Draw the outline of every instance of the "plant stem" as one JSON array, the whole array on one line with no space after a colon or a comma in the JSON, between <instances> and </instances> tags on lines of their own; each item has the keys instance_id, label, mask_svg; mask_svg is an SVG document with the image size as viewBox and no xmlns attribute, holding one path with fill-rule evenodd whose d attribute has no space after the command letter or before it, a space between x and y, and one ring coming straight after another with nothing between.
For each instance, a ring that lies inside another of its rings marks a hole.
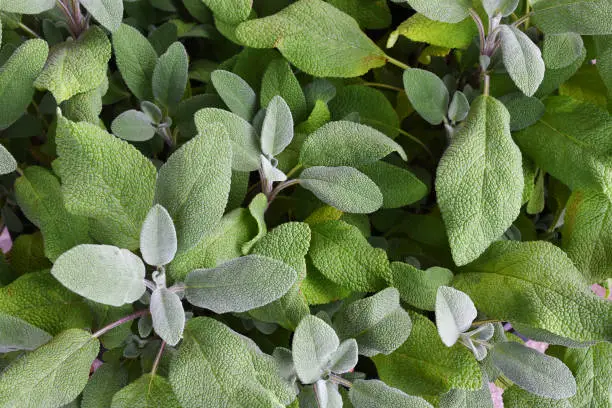
<instances>
[{"instance_id":1,"label":"plant stem","mask_svg":"<svg viewBox=\"0 0 612 408\"><path fill-rule=\"evenodd\" d=\"M332 373L330 373L329 376L329 381L336 384L341 385L345 387L350 389L351 388L353 384L349 380L345 379L342 377Z\"/></svg>"},{"instance_id":2,"label":"plant stem","mask_svg":"<svg viewBox=\"0 0 612 408\"><path fill-rule=\"evenodd\" d=\"M123 324L134 320L145 315L150 313L149 309L144 309L124 317L110 324L95 332L92 336L98 338L113 329Z\"/></svg>"},{"instance_id":3,"label":"plant stem","mask_svg":"<svg viewBox=\"0 0 612 408\"><path fill-rule=\"evenodd\" d=\"M474 9L470 9L469 11L470 15L476 24L478 28L480 44L480 54L485 56L484 52L486 39L486 36L483 22L478 14Z\"/></svg>"},{"instance_id":4,"label":"plant stem","mask_svg":"<svg viewBox=\"0 0 612 408\"><path fill-rule=\"evenodd\" d=\"M278 184L270 194L268 198L268 202L271 203L277 196L281 191L291 186L296 185L300 183L300 180L296 179L292 179L294 180L289 180Z\"/></svg>"},{"instance_id":5,"label":"plant stem","mask_svg":"<svg viewBox=\"0 0 612 408\"><path fill-rule=\"evenodd\" d=\"M414 136L400 128L397 128L398 132L404 136L409 138L411 140L417 144L432 158L434 157L432 152L430 150L424 143Z\"/></svg>"},{"instance_id":6,"label":"plant stem","mask_svg":"<svg viewBox=\"0 0 612 408\"><path fill-rule=\"evenodd\" d=\"M302 168L302 165L298 163L295 167L294 167L286 174L287 178L289 178L298 171Z\"/></svg>"},{"instance_id":7,"label":"plant stem","mask_svg":"<svg viewBox=\"0 0 612 408\"><path fill-rule=\"evenodd\" d=\"M372 87L382 88L391 90L399 92L404 92L404 89L390 85L381 83L365 82L361 85Z\"/></svg>"},{"instance_id":8,"label":"plant stem","mask_svg":"<svg viewBox=\"0 0 612 408\"><path fill-rule=\"evenodd\" d=\"M19 22L19 27L33 38L41 38L38 34L25 25L23 23Z\"/></svg>"},{"instance_id":9,"label":"plant stem","mask_svg":"<svg viewBox=\"0 0 612 408\"><path fill-rule=\"evenodd\" d=\"M487 72L483 73L483 80L484 82L483 93L486 97L487 96L489 95L490 87L490 76Z\"/></svg>"},{"instance_id":10,"label":"plant stem","mask_svg":"<svg viewBox=\"0 0 612 408\"><path fill-rule=\"evenodd\" d=\"M411 67L406 64L387 55L386 56L387 61L405 70L410 68Z\"/></svg>"},{"instance_id":11,"label":"plant stem","mask_svg":"<svg viewBox=\"0 0 612 408\"><path fill-rule=\"evenodd\" d=\"M151 375L153 376L155 375L162 357L164 349L166 345L166 341L162 341L161 345L156 357L152 368Z\"/></svg>"},{"instance_id":12,"label":"plant stem","mask_svg":"<svg viewBox=\"0 0 612 408\"><path fill-rule=\"evenodd\" d=\"M487 319L489 320L475 321L472 324L472 326L480 326L491 323L497 323L501 322L501 320L493 319Z\"/></svg>"},{"instance_id":13,"label":"plant stem","mask_svg":"<svg viewBox=\"0 0 612 408\"><path fill-rule=\"evenodd\" d=\"M78 38L78 33L76 21L75 21L73 16L70 10L62 0L56 0L56 3L59 7L65 16L66 16L69 30L73 38L76 39Z\"/></svg>"}]
</instances>

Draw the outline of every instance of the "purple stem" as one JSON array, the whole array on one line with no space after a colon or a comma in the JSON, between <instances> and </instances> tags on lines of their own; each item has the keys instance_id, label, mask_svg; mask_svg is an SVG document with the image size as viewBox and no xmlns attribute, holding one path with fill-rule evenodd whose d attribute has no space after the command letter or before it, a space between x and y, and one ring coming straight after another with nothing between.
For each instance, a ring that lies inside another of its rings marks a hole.
<instances>
[{"instance_id":1,"label":"purple stem","mask_svg":"<svg viewBox=\"0 0 612 408\"><path fill-rule=\"evenodd\" d=\"M132 321L151 312L148 309L144 309L124 317L104 327L96 332L91 336L98 338L113 329L127 322Z\"/></svg>"}]
</instances>

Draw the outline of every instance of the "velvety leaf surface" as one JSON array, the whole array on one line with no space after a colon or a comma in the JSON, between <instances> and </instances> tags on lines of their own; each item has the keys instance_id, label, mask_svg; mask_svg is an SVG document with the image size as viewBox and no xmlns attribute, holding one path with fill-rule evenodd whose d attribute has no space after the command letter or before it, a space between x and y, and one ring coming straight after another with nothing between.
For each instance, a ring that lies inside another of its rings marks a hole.
<instances>
[{"instance_id":1,"label":"velvety leaf surface","mask_svg":"<svg viewBox=\"0 0 612 408\"><path fill-rule=\"evenodd\" d=\"M612 34L612 10L607 0L541 0L533 4L534 12L533 19L535 24L544 32L549 34L554 33L574 32L585 35Z\"/></svg>"},{"instance_id":2,"label":"velvety leaf surface","mask_svg":"<svg viewBox=\"0 0 612 408\"><path fill-rule=\"evenodd\" d=\"M127 370L117 364L105 363L96 370L91 377L84 390L80 408L106 408L110 407L114 395L126 385L128 378Z\"/></svg>"},{"instance_id":3,"label":"velvety leaf surface","mask_svg":"<svg viewBox=\"0 0 612 408\"><path fill-rule=\"evenodd\" d=\"M31 324L26 321L0 311L0 353L6 353L18 350L33 350L53 339L48 333Z\"/></svg>"},{"instance_id":4,"label":"velvety leaf surface","mask_svg":"<svg viewBox=\"0 0 612 408\"><path fill-rule=\"evenodd\" d=\"M182 406L177 399L168 380L158 375L144 374L144 375L115 394L112 398L111 408L179 408Z\"/></svg>"},{"instance_id":5,"label":"velvety leaf surface","mask_svg":"<svg viewBox=\"0 0 612 408\"><path fill-rule=\"evenodd\" d=\"M400 262L393 262L390 264L392 275L392 283L399 291L401 299L414 307L425 310L434 311L437 291L440 286L449 286L453 279L453 274L450 270L439 267L432 267L425 270L420 270L409 264Z\"/></svg>"},{"instance_id":6,"label":"velvety leaf surface","mask_svg":"<svg viewBox=\"0 0 612 408\"><path fill-rule=\"evenodd\" d=\"M474 37L478 34L477 27L471 19L466 19L458 23L448 23L432 20L426 17L422 14L417 13L399 25L396 30L391 33L387 45L390 46L394 45L400 35L416 42L422 42L441 47L450 48L466 48L471 44Z\"/></svg>"},{"instance_id":7,"label":"velvety leaf surface","mask_svg":"<svg viewBox=\"0 0 612 408\"><path fill-rule=\"evenodd\" d=\"M408 395L397 389L388 386L383 382L376 380L357 380L350 389L349 396L351 403L357 408L364 408L368 407L375 408L393 407L400 408L429 408L433 406L422 398Z\"/></svg>"}]
</instances>

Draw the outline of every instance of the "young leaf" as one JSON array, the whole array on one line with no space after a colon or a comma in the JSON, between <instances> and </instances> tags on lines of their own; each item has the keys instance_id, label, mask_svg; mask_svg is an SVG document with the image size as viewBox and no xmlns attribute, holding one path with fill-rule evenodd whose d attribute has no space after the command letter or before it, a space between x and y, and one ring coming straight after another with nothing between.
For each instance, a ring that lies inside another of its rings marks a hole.
<instances>
[{"instance_id":1,"label":"young leaf","mask_svg":"<svg viewBox=\"0 0 612 408\"><path fill-rule=\"evenodd\" d=\"M140 258L127 250L107 245L98 245L84 244L73 248L60 256L56 261L51 271L54 277L70 290L97 302L114 306L120 306L127 303L132 303L139 299L146 290L144 282L145 274L145 267Z\"/></svg>"},{"instance_id":2,"label":"young leaf","mask_svg":"<svg viewBox=\"0 0 612 408\"><path fill-rule=\"evenodd\" d=\"M471 299L464 293L453 288L445 286L440 286L437 292L435 308L436 316L436 324L441 340L448 348L455 344L461 334L469 329L477 315L477 311Z\"/></svg>"},{"instance_id":3,"label":"young leaf","mask_svg":"<svg viewBox=\"0 0 612 408\"><path fill-rule=\"evenodd\" d=\"M215 18L232 25L236 25L243 21L247 20L251 12L253 2L250 0L203 0L204 4L214 13Z\"/></svg>"},{"instance_id":4,"label":"young leaf","mask_svg":"<svg viewBox=\"0 0 612 408\"><path fill-rule=\"evenodd\" d=\"M504 17L506 17L513 13L519 4L519 0L482 0L483 6L485 10L489 17L494 18L497 14L501 14Z\"/></svg>"},{"instance_id":5,"label":"young leaf","mask_svg":"<svg viewBox=\"0 0 612 408\"><path fill-rule=\"evenodd\" d=\"M0 99L2 102L2 109L0 109L0 129L4 129L12 124L23 115L30 104L35 91L33 85L36 79L41 72L45 64L49 50L47 43L43 40L37 39L23 42L4 64L0 70ZM10 159L5 162L10 164ZM23 3L20 0L15 3Z\"/></svg>"},{"instance_id":6,"label":"young leaf","mask_svg":"<svg viewBox=\"0 0 612 408\"><path fill-rule=\"evenodd\" d=\"M576 383L569 368L558 359L544 354L515 342L498 343L491 351L491 358L494 365L502 371L504 375L520 387L530 392L543 397L554 399L561 399L568 398L576 394Z\"/></svg>"},{"instance_id":7,"label":"young leaf","mask_svg":"<svg viewBox=\"0 0 612 408\"><path fill-rule=\"evenodd\" d=\"M216 268L208 269L199 269L190 273L185 280L187 300L196 306L212 310L216 313L243 312L269 303L283 296L293 284L297 277L296 271L284 263L271 258L258 255L249 255L224 263Z\"/></svg>"},{"instance_id":8,"label":"young leaf","mask_svg":"<svg viewBox=\"0 0 612 408\"><path fill-rule=\"evenodd\" d=\"M141 101L153 99L152 82L153 73L157 62L157 54L149 41L136 29L126 24L122 24L117 31L114 32L112 38L117 65L123 79L132 93Z\"/></svg>"},{"instance_id":9,"label":"young leaf","mask_svg":"<svg viewBox=\"0 0 612 408\"><path fill-rule=\"evenodd\" d=\"M405 169L383 161L377 161L359 167L358 170L371 179L379 188L383 196L383 208L397 208L412 204L424 198L428 192L428 187L417 177L411 172Z\"/></svg>"},{"instance_id":10,"label":"young leaf","mask_svg":"<svg viewBox=\"0 0 612 408\"><path fill-rule=\"evenodd\" d=\"M349 392L349 398L355 408L385 408L389 407L400 408L432 408L432 405L422 398L408 395L400 390L395 388L390 387L381 381L375 380L356 380L353 384Z\"/></svg>"},{"instance_id":11,"label":"young leaf","mask_svg":"<svg viewBox=\"0 0 612 408\"><path fill-rule=\"evenodd\" d=\"M144 374L139 379L122 389L113 396L110 408L182 408L175 395L169 382L163 377L152 374Z\"/></svg>"},{"instance_id":12,"label":"young leaf","mask_svg":"<svg viewBox=\"0 0 612 408\"><path fill-rule=\"evenodd\" d=\"M306 316L299 324L294 334L292 344L292 354L296 372L300 380L304 384L311 384L316 382L322 378L330 368L331 358L341 344L334 330L324 321L314 316Z\"/></svg>"},{"instance_id":13,"label":"young leaf","mask_svg":"<svg viewBox=\"0 0 612 408\"><path fill-rule=\"evenodd\" d=\"M173 260L177 250L177 239L175 227L171 217L163 206L156 204L149 212L142 226L140 237L140 248L142 256L146 263L153 266L162 266L168 264Z\"/></svg>"},{"instance_id":14,"label":"young leaf","mask_svg":"<svg viewBox=\"0 0 612 408\"><path fill-rule=\"evenodd\" d=\"M320 380L313 384L314 398L310 398L317 408L342 408L343 404L342 397L338 390L338 385L326 380ZM300 401L300 406L304 406L308 408L311 401L307 403Z\"/></svg>"},{"instance_id":15,"label":"young leaf","mask_svg":"<svg viewBox=\"0 0 612 408\"><path fill-rule=\"evenodd\" d=\"M195 246L204 237L212 232L221 218L227 203L231 178L231 164L232 152L227 133L223 132L203 132L178 149L160 169L157 181L155 201L165 207L173 218L178 237L178 252L183 252ZM200 127L197 116L196 122Z\"/></svg>"},{"instance_id":16,"label":"young leaf","mask_svg":"<svg viewBox=\"0 0 612 408\"><path fill-rule=\"evenodd\" d=\"M158 60L152 75L153 93L154 97L163 105L168 108L173 109L181 100L185 91L188 80L188 55L183 45L179 42L174 42L168 49Z\"/></svg>"},{"instance_id":17,"label":"young leaf","mask_svg":"<svg viewBox=\"0 0 612 408\"><path fill-rule=\"evenodd\" d=\"M427 121L433 125L437 125L443 122L446 116L450 97L446 86L441 79L431 72L420 69L411 68L404 71L403 77L404 87L410 101L415 110Z\"/></svg>"},{"instance_id":18,"label":"young leaf","mask_svg":"<svg viewBox=\"0 0 612 408\"><path fill-rule=\"evenodd\" d=\"M137 110L128 110L116 117L111 124L111 129L114 135L124 140L136 142L142 142L152 139L156 132L156 129L153 125L149 116L142 112Z\"/></svg>"},{"instance_id":19,"label":"young leaf","mask_svg":"<svg viewBox=\"0 0 612 408\"><path fill-rule=\"evenodd\" d=\"M520 90L528 96L532 96L536 92L544 77L545 67L540 50L527 35L514 26L501 25L500 30L501 46L504 64L510 76Z\"/></svg>"},{"instance_id":20,"label":"young leaf","mask_svg":"<svg viewBox=\"0 0 612 408\"><path fill-rule=\"evenodd\" d=\"M18 165L15 159L11 154L4 146L0 145L0 175L3 175L11 173L17 169Z\"/></svg>"},{"instance_id":21,"label":"young leaf","mask_svg":"<svg viewBox=\"0 0 612 408\"><path fill-rule=\"evenodd\" d=\"M463 265L477 258L493 241L497 239L507 230L519 213L522 202L523 180L521 153L513 141L509 129L510 116L502 103L489 96L481 96L474 101L465 126L453 138L449 147L444 154L437 169L436 190L438 197L438 203L444 219L454 260L457 265Z\"/></svg>"},{"instance_id":22,"label":"young leaf","mask_svg":"<svg viewBox=\"0 0 612 408\"><path fill-rule=\"evenodd\" d=\"M330 371L336 374L342 374L351 371L356 365L358 361L358 345L356 339L347 339L341 343L335 352L330 356Z\"/></svg>"},{"instance_id":23,"label":"young leaf","mask_svg":"<svg viewBox=\"0 0 612 408\"><path fill-rule=\"evenodd\" d=\"M0 377L0 406L7 407L37 408L42 407L60 407L73 401L81 392L88 381L91 364L99 352L99 342L88 333L79 329L70 329L59 334L50 342L31 353L15 361ZM66 381L57 382L58 377Z\"/></svg>"},{"instance_id":24,"label":"young leaf","mask_svg":"<svg viewBox=\"0 0 612 408\"><path fill-rule=\"evenodd\" d=\"M110 31L114 32L120 27L123 17L123 0L80 0L80 4L103 26Z\"/></svg>"},{"instance_id":25,"label":"young leaf","mask_svg":"<svg viewBox=\"0 0 612 408\"><path fill-rule=\"evenodd\" d=\"M307 166L349 166L356 167L373 162L385 157L393 152L397 152L403 160L407 161L407 157L402 147L397 143L382 133L368 126L346 121L334 121L322 126L316 131L308 136L301 149L300 162Z\"/></svg>"},{"instance_id":26,"label":"young leaf","mask_svg":"<svg viewBox=\"0 0 612 408\"><path fill-rule=\"evenodd\" d=\"M449 286L453 279L453 274L450 270L439 267L432 267L425 270L420 270L407 263L397 262L391 262L392 283L399 291L401 299L414 307L425 310L434 311L438 288L442 286Z\"/></svg>"},{"instance_id":27,"label":"young leaf","mask_svg":"<svg viewBox=\"0 0 612 408\"><path fill-rule=\"evenodd\" d=\"M282 97L290 108L292 115L298 124L307 114L307 108L305 96L301 86L287 61L283 58L278 58L271 61L266 70L262 78L262 83L260 95L260 103L262 107L267 107L271 100L276 96Z\"/></svg>"},{"instance_id":28,"label":"young leaf","mask_svg":"<svg viewBox=\"0 0 612 408\"><path fill-rule=\"evenodd\" d=\"M45 331L21 319L0 311L0 353L7 353L18 350L34 350L51 340L52 336Z\"/></svg>"},{"instance_id":29,"label":"young leaf","mask_svg":"<svg viewBox=\"0 0 612 408\"><path fill-rule=\"evenodd\" d=\"M302 187L312 192L322 201L342 211L352 213L371 213L379 209L383 203L383 196L376 184L362 173L351 167L325 167L320 166L308 168L301 173L299 180Z\"/></svg>"},{"instance_id":30,"label":"young leaf","mask_svg":"<svg viewBox=\"0 0 612 408\"><path fill-rule=\"evenodd\" d=\"M353 302L337 314L334 319L334 325L341 339L355 338L359 346L359 354L371 357L378 354L390 354L403 344L409 336L412 325L410 317L406 311L400 306L399 292L394 288L388 288L370 297Z\"/></svg>"},{"instance_id":31,"label":"young leaf","mask_svg":"<svg viewBox=\"0 0 612 408\"><path fill-rule=\"evenodd\" d=\"M567 33L546 35L544 39L543 52L543 57L546 67L552 69L560 69L569 66L581 56L584 45L582 38L579 34L569 32Z\"/></svg>"},{"instance_id":32,"label":"young leaf","mask_svg":"<svg viewBox=\"0 0 612 408\"><path fill-rule=\"evenodd\" d=\"M39 14L51 9L55 6L55 0L30 0L26 1L20 0L0 0L0 11L4 11L9 13L28 14Z\"/></svg>"},{"instance_id":33,"label":"young leaf","mask_svg":"<svg viewBox=\"0 0 612 408\"><path fill-rule=\"evenodd\" d=\"M242 246L242 254L248 254L256 243L265 236L267 229L265 218L265 213L268 207L268 198L262 193L260 193L254 197L248 207L249 212L254 220L256 221L257 227L257 231L256 235Z\"/></svg>"},{"instance_id":34,"label":"young leaf","mask_svg":"<svg viewBox=\"0 0 612 408\"><path fill-rule=\"evenodd\" d=\"M386 56L361 30L355 20L322 0L299 0L271 16L244 22L237 27L236 34L241 43L251 48L277 48L293 65L311 75L321 77L353 77L363 75L371 69L383 66L386 62Z\"/></svg>"},{"instance_id":35,"label":"young leaf","mask_svg":"<svg viewBox=\"0 0 612 408\"><path fill-rule=\"evenodd\" d=\"M107 65L111 57L111 44L103 30L94 26L87 31L75 41L67 41L53 48L45 67L34 83L35 87L40 90L49 90L53 95L57 103L65 101L78 94L96 89L101 85L105 78L108 67Z\"/></svg>"},{"instance_id":36,"label":"young leaf","mask_svg":"<svg viewBox=\"0 0 612 408\"><path fill-rule=\"evenodd\" d=\"M396 30L391 33L387 42L387 47L390 48L394 46L399 36L402 35L415 42L421 42L444 48L455 48L464 49L469 47L475 36L479 33L477 27L472 19L466 19L458 23L453 24L432 20L426 17L422 14L417 13L406 20L398 26Z\"/></svg>"},{"instance_id":37,"label":"young leaf","mask_svg":"<svg viewBox=\"0 0 612 408\"><path fill-rule=\"evenodd\" d=\"M150 307L153 327L156 333L170 346L176 346L182 337L185 323L185 313L180 299L177 294L165 288L157 288L151 296Z\"/></svg>"},{"instance_id":38,"label":"young leaf","mask_svg":"<svg viewBox=\"0 0 612 408\"><path fill-rule=\"evenodd\" d=\"M473 6L469 0L405 0L410 6L420 13L433 20L451 23L457 23L463 20L469 16L469 9Z\"/></svg>"},{"instance_id":39,"label":"young leaf","mask_svg":"<svg viewBox=\"0 0 612 408\"><path fill-rule=\"evenodd\" d=\"M280 170L272 165L272 164L265 155L261 155L261 171L263 176L267 181L271 183L285 181L287 180L287 176Z\"/></svg>"},{"instance_id":40,"label":"young leaf","mask_svg":"<svg viewBox=\"0 0 612 408\"><path fill-rule=\"evenodd\" d=\"M84 390L80 408L103 408L110 407L113 395L123 388L126 384L128 380L128 374L126 369L117 364L109 363L105 363L96 370L91 377Z\"/></svg>"},{"instance_id":41,"label":"young leaf","mask_svg":"<svg viewBox=\"0 0 612 408\"><path fill-rule=\"evenodd\" d=\"M266 113L261 132L261 149L264 154L270 156L275 156L281 153L291 142L293 138L293 120L290 108L281 96L275 96L267 106Z\"/></svg>"},{"instance_id":42,"label":"young leaf","mask_svg":"<svg viewBox=\"0 0 612 408\"><path fill-rule=\"evenodd\" d=\"M521 92L516 92L499 97L499 99L509 111L510 115L510 130L513 132L524 129L534 124L540 120L544 114L546 109L545 105L537 97L529 97Z\"/></svg>"},{"instance_id":43,"label":"young leaf","mask_svg":"<svg viewBox=\"0 0 612 408\"><path fill-rule=\"evenodd\" d=\"M456 91L454 94L448 109L448 118L453 122L460 122L464 120L467 116L470 109L470 105L468 100L464 93L460 91Z\"/></svg>"},{"instance_id":44,"label":"young leaf","mask_svg":"<svg viewBox=\"0 0 612 408\"><path fill-rule=\"evenodd\" d=\"M217 70L211 73L211 81L219 95L232 112L239 116L247 121L251 121L257 109L257 96L249 84L240 77L232 72L221 70Z\"/></svg>"},{"instance_id":45,"label":"young leaf","mask_svg":"<svg viewBox=\"0 0 612 408\"><path fill-rule=\"evenodd\" d=\"M583 35L595 35L612 34L612 11L608 0L565 0L561 1L553 0L540 0L533 3L533 14L531 18L538 28L547 34L574 32Z\"/></svg>"}]
</instances>

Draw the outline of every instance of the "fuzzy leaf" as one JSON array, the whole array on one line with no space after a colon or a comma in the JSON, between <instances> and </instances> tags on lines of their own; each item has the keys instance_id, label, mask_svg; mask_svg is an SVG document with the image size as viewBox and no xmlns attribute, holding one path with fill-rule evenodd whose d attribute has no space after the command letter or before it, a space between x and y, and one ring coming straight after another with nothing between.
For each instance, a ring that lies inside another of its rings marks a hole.
<instances>
[{"instance_id":1,"label":"fuzzy leaf","mask_svg":"<svg viewBox=\"0 0 612 408\"><path fill-rule=\"evenodd\" d=\"M304 384L311 384L316 382L322 378L330 367L332 357L340 345L340 341L333 328L329 326L326 322L314 316L306 316L300 323L296 329L292 343L292 354L296 372L300 380Z\"/></svg>"},{"instance_id":2,"label":"fuzzy leaf","mask_svg":"<svg viewBox=\"0 0 612 408\"><path fill-rule=\"evenodd\" d=\"M288 62L282 58L277 58L270 62L262 78L262 83L260 95L260 103L262 107L267 107L273 97L278 96L282 97L290 108L291 112L298 123L307 115L307 108L305 96L299 83Z\"/></svg>"},{"instance_id":3,"label":"fuzzy leaf","mask_svg":"<svg viewBox=\"0 0 612 408\"><path fill-rule=\"evenodd\" d=\"M257 225L257 231L256 235L242 246L242 254L248 254L256 243L266 235L267 227L265 220L265 213L268 207L268 198L262 193L260 193L254 197L248 207L249 212Z\"/></svg>"},{"instance_id":4,"label":"fuzzy leaf","mask_svg":"<svg viewBox=\"0 0 612 408\"><path fill-rule=\"evenodd\" d=\"M4 146L0 145L0 175L3 175L11 173L17 169L18 165L15 159L11 154Z\"/></svg>"},{"instance_id":5,"label":"fuzzy leaf","mask_svg":"<svg viewBox=\"0 0 612 408\"><path fill-rule=\"evenodd\" d=\"M544 104L536 97L529 97L521 92L516 92L502 96L499 100L504 104L510 114L510 130L513 132L524 129L536 123L544 115L546 108Z\"/></svg>"},{"instance_id":6,"label":"fuzzy leaf","mask_svg":"<svg viewBox=\"0 0 612 408\"><path fill-rule=\"evenodd\" d=\"M504 64L510 76L520 90L528 96L532 96L538 89L544 77L545 67L543 58L540 50L527 35L518 29L512 26L502 25L500 28L501 47Z\"/></svg>"},{"instance_id":7,"label":"fuzzy leaf","mask_svg":"<svg viewBox=\"0 0 612 408\"><path fill-rule=\"evenodd\" d=\"M404 71L403 77L404 87L409 100L414 108L425 120L434 125L438 125L444 121L448 109L449 99L450 99L448 90L443 81L431 72L415 68L411 68Z\"/></svg>"},{"instance_id":8,"label":"fuzzy leaf","mask_svg":"<svg viewBox=\"0 0 612 408\"><path fill-rule=\"evenodd\" d=\"M246 120L251 121L257 109L257 96L249 84L240 77L232 72L221 70L217 70L211 73L211 81L219 95L232 112Z\"/></svg>"},{"instance_id":9,"label":"fuzzy leaf","mask_svg":"<svg viewBox=\"0 0 612 408\"><path fill-rule=\"evenodd\" d=\"M469 9L473 6L469 0L405 0L410 6L420 13L433 20L451 23L457 23L463 20L469 16Z\"/></svg>"},{"instance_id":10,"label":"fuzzy leaf","mask_svg":"<svg viewBox=\"0 0 612 408\"><path fill-rule=\"evenodd\" d=\"M48 10L52 9L55 5L55 0L30 0L26 1L20 0L0 0L0 10L5 11L10 13L27 14L39 14Z\"/></svg>"},{"instance_id":11,"label":"fuzzy leaf","mask_svg":"<svg viewBox=\"0 0 612 408\"><path fill-rule=\"evenodd\" d=\"M177 294L165 288L157 288L151 296L150 307L153 327L156 333L170 346L176 346L182 337L185 323L185 313L180 299Z\"/></svg>"},{"instance_id":12,"label":"fuzzy leaf","mask_svg":"<svg viewBox=\"0 0 612 408\"><path fill-rule=\"evenodd\" d=\"M117 364L105 363L96 370L91 377L84 390L80 408L109 408L114 394L120 390L126 385L128 378L127 370Z\"/></svg>"},{"instance_id":13,"label":"fuzzy leaf","mask_svg":"<svg viewBox=\"0 0 612 408\"><path fill-rule=\"evenodd\" d=\"M158 60L152 75L153 94L159 102L168 108L173 109L181 100L185 91L188 80L188 55L186 50L180 42L174 42Z\"/></svg>"},{"instance_id":14,"label":"fuzzy leaf","mask_svg":"<svg viewBox=\"0 0 612 408\"><path fill-rule=\"evenodd\" d=\"M153 266L162 266L171 262L176 254L177 248L177 244L176 231L171 217L163 206L156 204L149 212L143 224L140 236L140 248L142 256L146 263Z\"/></svg>"},{"instance_id":15,"label":"fuzzy leaf","mask_svg":"<svg viewBox=\"0 0 612 408\"><path fill-rule=\"evenodd\" d=\"M560 358L571 370L576 380L577 386L577 394L569 399L573 407L586 407L590 406L599 407L604 407L609 401L612 384L612 367L610 364L612 357L612 345L608 342L602 342L587 348L567 348Z\"/></svg>"},{"instance_id":16,"label":"fuzzy leaf","mask_svg":"<svg viewBox=\"0 0 612 408\"><path fill-rule=\"evenodd\" d=\"M441 340L448 348L455 344L461 334L469 329L477 315L477 311L472 301L469 296L462 292L447 286L440 286L437 292L435 308L436 316L436 324Z\"/></svg>"},{"instance_id":17,"label":"fuzzy leaf","mask_svg":"<svg viewBox=\"0 0 612 408\"><path fill-rule=\"evenodd\" d=\"M110 31L114 32L120 27L123 17L123 0L80 0L80 4L103 26Z\"/></svg>"},{"instance_id":18,"label":"fuzzy leaf","mask_svg":"<svg viewBox=\"0 0 612 408\"><path fill-rule=\"evenodd\" d=\"M479 390L473 391L469 391L458 389L453 389L440 397L440 408L469 408L473 407L482 408L494 408L492 397L488 382L484 382L483 386Z\"/></svg>"},{"instance_id":19,"label":"fuzzy leaf","mask_svg":"<svg viewBox=\"0 0 612 408\"><path fill-rule=\"evenodd\" d=\"M398 389L390 387L381 381L375 380L356 380L353 384L349 392L349 398L355 408L384 408L388 407L401 408L432 408L431 404L422 398L408 395Z\"/></svg>"},{"instance_id":20,"label":"fuzzy leaf","mask_svg":"<svg viewBox=\"0 0 612 408\"><path fill-rule=\"evenodd\" d=\"M341 343L335 352L331 355L331 362L330 371L337 374L342 374L353 370L358 361L358 342L354 339L347 339Z\"/></svg>"},{"instance_id":21,"label":"fuzzy leaf","mask_svg":"<svg viewBox=\"0 0 612 408\"><path fill-rule=\"evenodd\" d=\"M426 270L420 270L407 263L397 262L392 262L391 266L393 286L398 289L402 300L414 307L425 310L434 311L437 292L439 287L444 286L449 286L453 279L453 275L451 271L447 269L439 267L432 267Z\"/></svg>"},{"instance_id":22,"label":"fuzzy leaf","mask_svg":"<svg viewBox=\"0 0 612 408\"><path fill-rule=\"evenodd\" d=\"M137 110L128 110L116 117L111 124L111 128L114 135L124 140L136 142L143 142L149 140L155 136L156 129L153 125L149 116L142 112Z\"/></svg>"},{"instance_id":23,"label":"fuzzy leaf","mask_svg":"<svg viewBox=\"0 0 612 408\"><path fill-rule=\"evenodd\" d=\"M50 341L53 338L47 332L21 319L0 311L0 353L7 353L18 350L33 350Z\"/></svg>"},{"instance_id":24,"label":"fuzzy leaf","mask_svg":"<svg viewBox=\"0 0 612 408\"><path fill-rule=\"evenodd\" d=\"M581 56L584 45L582 38L579 34L568 32L570 33L565 33L546 35L544 39L543 52L543 57L546 67L552 69L557 69L564 68L570 65Z\"/></svg>"},{"instance_id":25,"label":"fuzzy leaf","mask_svg":"<svg viewBox=\"0 0 612 408\"><path fill-rule=\"evenodd\" d=\"M112 403L110 408L180 408L181 406L175 395L169 382L163 377L157 375L147 374L143 374L140 378L119 391L112 398Z\"/></svg>"},{"instance_id":26,"label":"fuzzy leaf","mask_svg":"<svg viewBox=\"0 0 612 408\"><path fill-rule=\"evenodd\" d=\"M456 91L454 94L448 109L448 117L451 121L456 122L460 122L464 120L467 116L470 109L470 105L468 100L464 93L460 91Z\"/></svg>"},{"instance_id":27,"label":"fuzzy leaf","mask_svg":"<svg viewBox=\"0 0 612 408\"><path fill-rule=\"evenodd\" d=\"M204 4L214 13L215 18L232 25L235 25L247 19L251 13L252 4L252 0L203 0Z\"/></svg>"},{"instance_id":28,"label":"fuzzy leaf","mask_svg":"<svg viewBox=\"0 0 612 408\"><path fill-rule=\"evenodd\" d=\"M377 161L359 167L359 170L373 181L379 188L383 196L383 208L397 208L412 204L424 198L428 192L428 187L418 178L411 172L402 168L383 161Z\"/></svg>"},{"instance_id":29,"label":"fuzzy leaf","mask_svg":"<svg viewBox=\"0 0 612 408\"><path fill-rule=\"evenodd\" d=\"M368 29L383 29L389 27L392 18L390 10L386 1L382 0L330 0L329 3L340 10L343 11L351 16L358 22L361 27Z\"/></svg>"},{"instance_id":30,"label":"fuzzy leaf","mask_svg":"<svg viewBox=\"0 0 612 408\"><path fill-rule=\"evenodd\" d=\"M504 17L506 17L513 13L519 4L519 0L482 0L483 6L488 15L488 16L492 18L498 14L500 14Z\"/></svg>"},{"instance_id":31,"label":"fuzzy leaf","mask_svg":"<svg viewBox=\"0 0 612 408\"><path fill-rule=\"evenodd\" d=\"M398 26L396 30L391 33L386 47L392 47L396 42L399 36L401 35L415 42L421 42L441 47L465 49L471 44L474 37L478 34L477 27L471 19L466 19L458 23L453 24L429 19L422 14L417 13L406 20Z\"/></svg>"},{"instance_id":32,"label":"fuzzy leaf","mask_svg":"<svg viewBox=\"0 0 612 408\"><path fill-rule=\"evenodd\" d=\"M610 7L609 0L540 0L533 3L534 12L532 18L537 27L547 34L573 32L584 35L593 35L612 34L612 8Z\"/></svg>"},{"instance_id":33,"label":"fuzzy leaf","mask_svg":"<svg viewBox=\"0 0 612 408\"><path fill-rule=\"evenodd\" d=\"M293 138L293 129L294 125L291 110L283 98L279 96L275 96L267 106L265 118L263 122L261 133L261 149L264 154L270 156L275 156L281 153L291 142Z\"/></svg>"}]
</instances>

